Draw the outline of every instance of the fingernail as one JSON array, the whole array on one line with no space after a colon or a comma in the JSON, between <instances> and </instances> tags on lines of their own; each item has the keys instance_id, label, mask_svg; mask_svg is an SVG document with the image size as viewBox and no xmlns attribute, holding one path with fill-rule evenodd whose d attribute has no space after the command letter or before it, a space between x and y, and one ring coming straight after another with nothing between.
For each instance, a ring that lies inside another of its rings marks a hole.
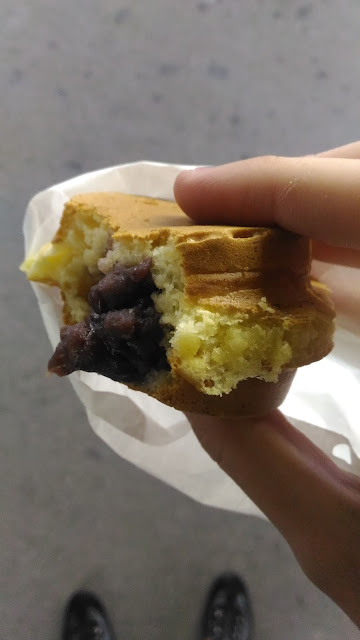
<instances>
[{"instance_id":1,"label":"fingernail","mask_svg":"<svg viewBox=\"0 0 360 640\"><path fill-rule=\"evenodd\" d=\"M189 176L196 176L200 174L202 175L212 171L214 167L210 165L208 166L200 166L195 168L183 170L179 175L183 175L187 174Z\"/></svg>"},{"instance_id":2,"label":"fingernail","mask_svg":"<svg viewBox=\"0 0 360 640\"><path fill-rule=\"evenodd\" d=\"M215 167L212 165L202 165L204 166L199 166L194 169L196 171L205 171L213 169Z\"/></svg>"}]
</instances>

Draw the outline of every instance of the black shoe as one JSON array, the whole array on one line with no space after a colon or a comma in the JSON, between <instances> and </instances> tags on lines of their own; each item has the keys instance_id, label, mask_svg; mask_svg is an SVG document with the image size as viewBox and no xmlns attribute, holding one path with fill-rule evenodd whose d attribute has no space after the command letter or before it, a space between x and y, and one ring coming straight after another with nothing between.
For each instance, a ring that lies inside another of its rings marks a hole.
<instances>
[{"instance_id":1,"label":"black shoe","mask_svg":"<svg viewBox=\"0 0 360 640\"><path fill-rule=\"evenodd\" d=\"M227 573L221 575L215 580L210 588L205 604L201 622L200 636L201 640L250 640L253 636L253 619L250 600L246 587L240 577L232 573Z\"/></svg>"},{"instance_id":2,"label":"black shoe","mask_svg":"<svg viewBox=\"0 0 360 640\"><path fill-rule=\"evenodd\" d=\"M62 636L62 640L115 640L115 639L107 613L105 609L99 600L94 594L84 591L79 591L72 595L65 608L64 614Z\"/></svg>"}]
</instances>

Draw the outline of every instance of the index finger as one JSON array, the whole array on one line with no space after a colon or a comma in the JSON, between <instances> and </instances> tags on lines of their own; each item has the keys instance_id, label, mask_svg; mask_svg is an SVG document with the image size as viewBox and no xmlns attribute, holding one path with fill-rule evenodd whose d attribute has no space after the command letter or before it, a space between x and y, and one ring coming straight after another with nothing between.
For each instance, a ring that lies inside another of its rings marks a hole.
<instances>
[{"instance_id":1,"label":"index finger","mask_svg":"<svg viewBox=\"0 0 360 640\"><path fill-rule=\"evenodd\" d=\"M319 241L331 245L360 250L360 160L311 156L299 158L287 158L270 156L251 159L220 166L181 172L175 183L174 194L181 208L192 218L200 223L261 226L278 225L293 232L309 236Z\"/></svg>"}]
</instances>

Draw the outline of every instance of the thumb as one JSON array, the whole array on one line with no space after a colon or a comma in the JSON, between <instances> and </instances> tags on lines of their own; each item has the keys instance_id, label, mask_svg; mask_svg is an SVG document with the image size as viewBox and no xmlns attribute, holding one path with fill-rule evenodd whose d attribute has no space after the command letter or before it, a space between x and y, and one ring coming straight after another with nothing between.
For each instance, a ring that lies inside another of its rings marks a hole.
<instances>
[{"instance_id":1,"label":"thumb","mask_svg":"<svg viewBox=\"0 0 360 640\"><path fill-rule=\"evenodd\" d=\"M174 194L181 208L192 218L201 224L220 224L266 226L278 225L290 231L311 237L319 242L334 246L355 250L360 249L360 230L358 177L360 169L360 159L314 157L290 158L272 157L254 158L221 166L184 171L179 174L174 185Z\"/></svg>"}]
</instances>

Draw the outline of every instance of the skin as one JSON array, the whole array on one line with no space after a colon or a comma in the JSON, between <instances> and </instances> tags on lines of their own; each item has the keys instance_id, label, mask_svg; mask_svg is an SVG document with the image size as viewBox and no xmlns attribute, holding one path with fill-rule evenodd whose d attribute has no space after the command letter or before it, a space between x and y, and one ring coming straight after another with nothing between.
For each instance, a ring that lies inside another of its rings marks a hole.
<instances>
[{"instance_id":1,"label":"skin","mask_svg":"<svg viewBox=\"0 0 360 640\"><path fill-rule=\"evenodd\" d=\"M313 583L337 603L360 629L360 478L340 469L318 448L291 425L278 410L264 417L243 419L222 419L192 414L188 416L197 437L204 448L217 463L247 493L286 538L303 570ZM198 223L270 226L275 225L313 238L313 257L324 262L360 268L360 141L352 144L315 155L296 158L261 157L220 166L181 172L174 187L175 198L184 211ZM360 327L360 301L354 306L355 326Z\"/></svg>"}]
</instances>

